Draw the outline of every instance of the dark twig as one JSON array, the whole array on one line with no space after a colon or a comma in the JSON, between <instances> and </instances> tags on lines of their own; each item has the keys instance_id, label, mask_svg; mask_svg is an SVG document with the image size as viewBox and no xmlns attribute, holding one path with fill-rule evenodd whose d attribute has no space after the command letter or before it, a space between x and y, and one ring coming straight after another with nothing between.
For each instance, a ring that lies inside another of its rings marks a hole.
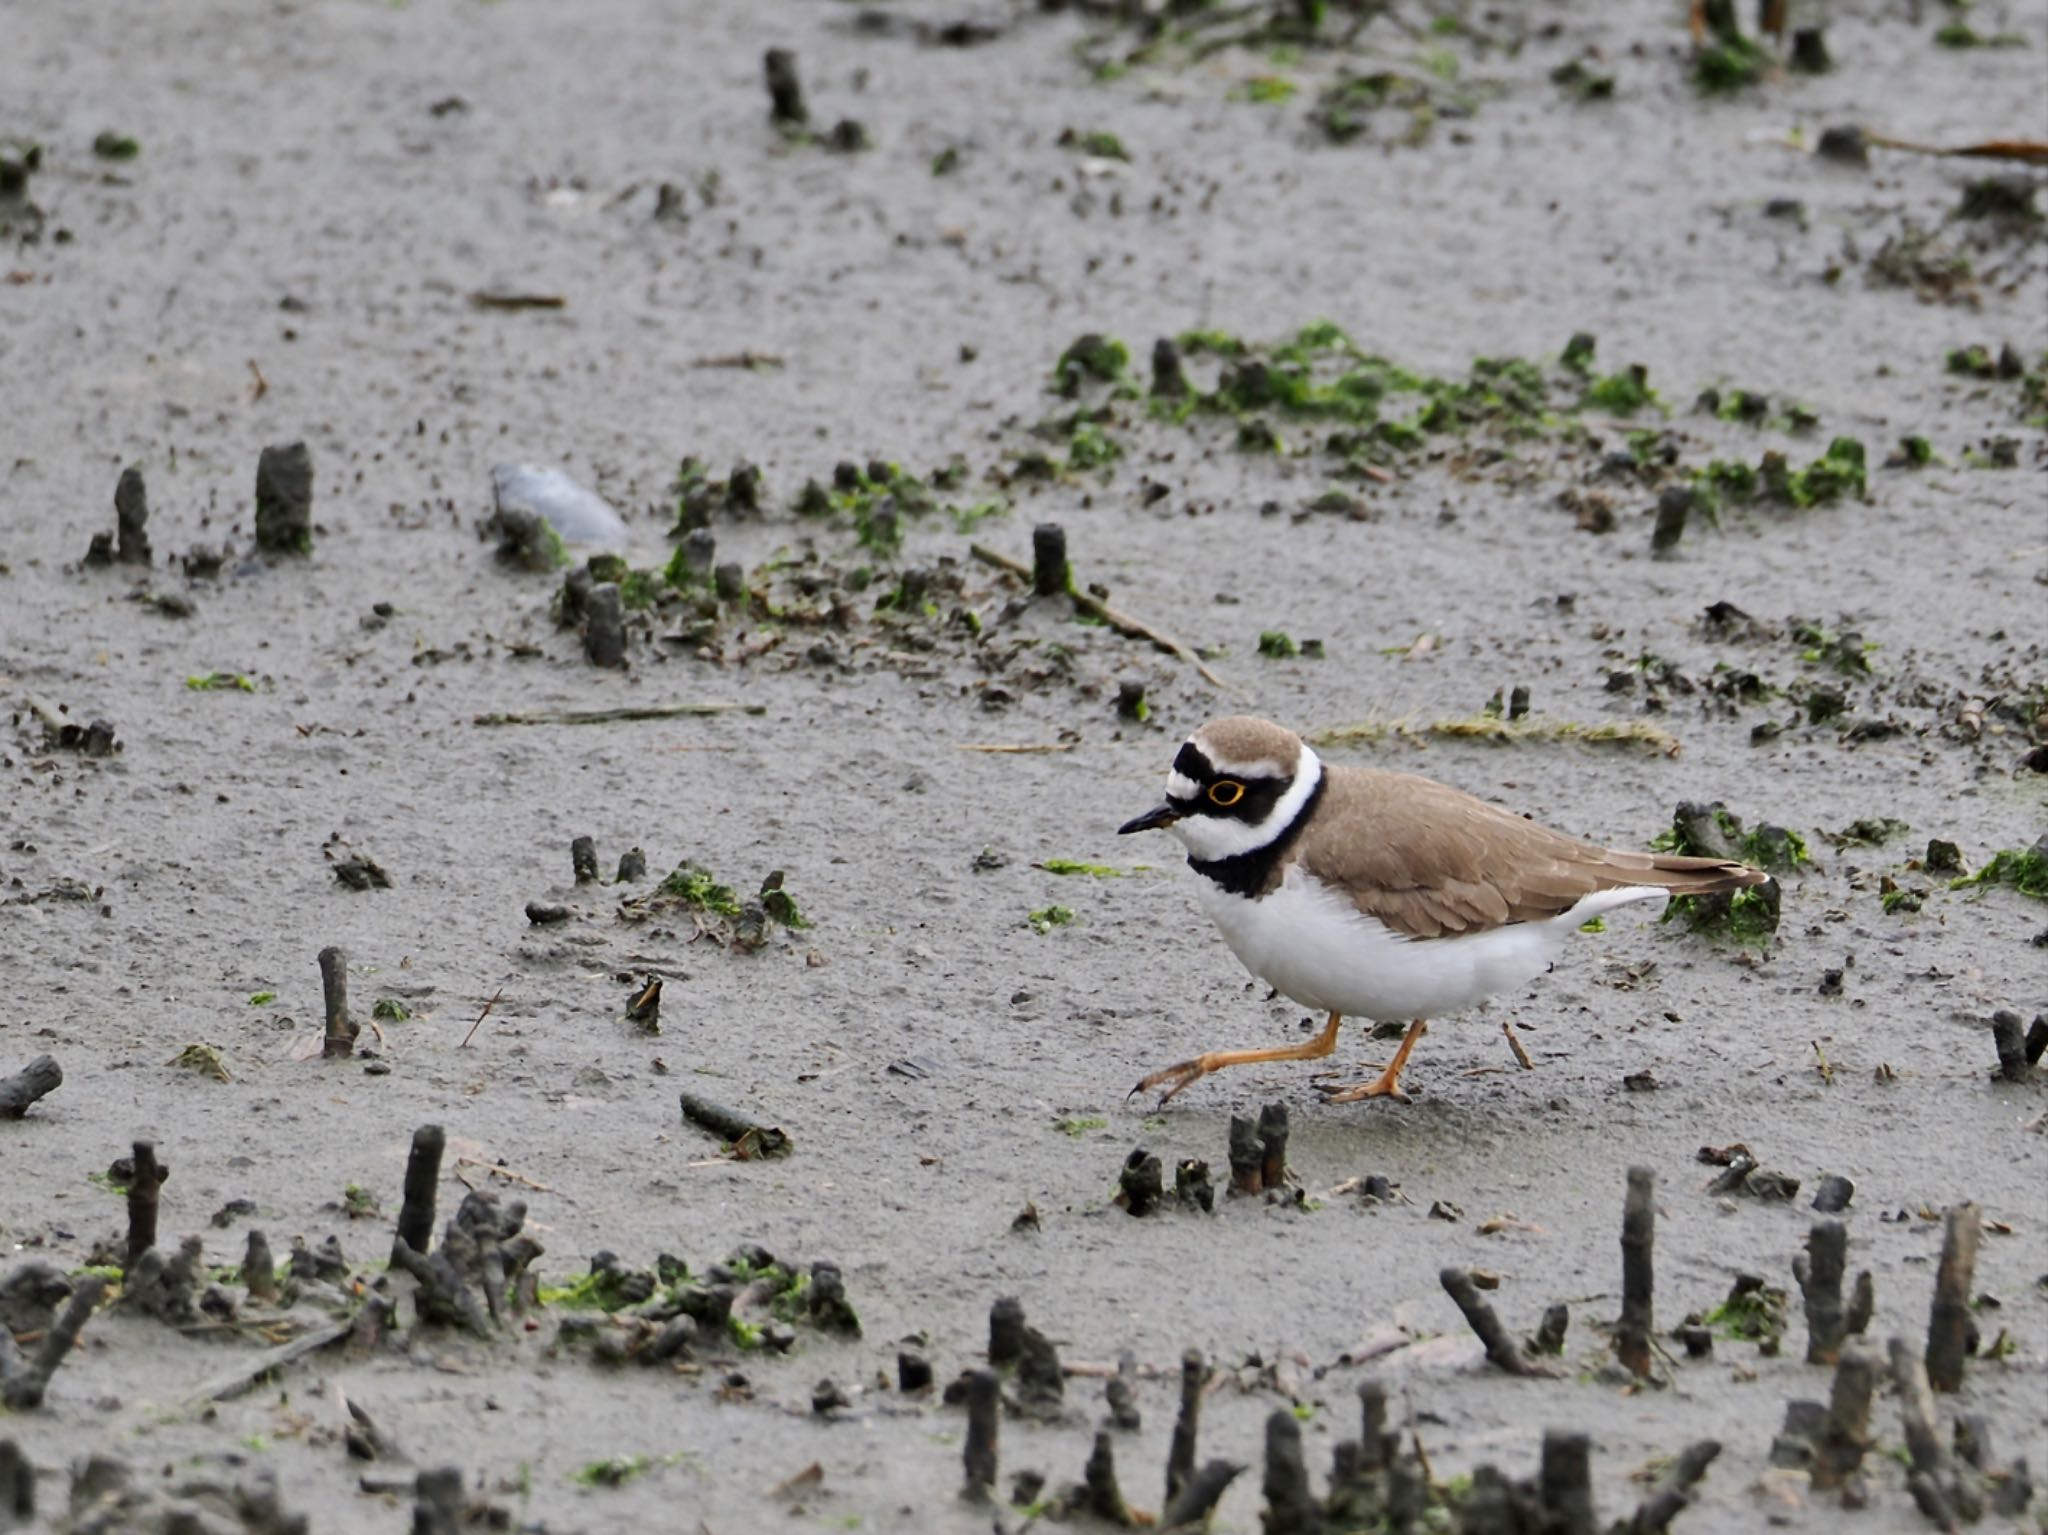
<instances>
[{"instance_id":1,"label":"dark twig","mask_svg":"<svg viewBox=\"0 0 2048 1535\"><path fill-rule=\"evenodd\" d=\"M1811 1471L1813 1485L1822 1491L1842 1486L1855 1475L1871 1443L1869 1413L1879 1371L1877 1358L1859 1347L1841 1351L1827 1411L1819 1436Z\"/></svg>"},{"instance_id":2,"label":"dark twig","mask_svg":"<svg viewBox=\"0 0 2048 1535\"><path fill-rule=\"evenodd\" d=\"M1228 1142L1228 1159L1231 1171L1230 1192L1234 1195L1250 1195L1262 1192L1264 1155L1255 1120L1233 1115L1229 1121Z\"/></svg>"},{"instance_id":3,"label":"dark twig","mask_svg":"<svg viewBox=\"0 0 2048 1535\"><path fill-rule=\"evenodd\" d=\"M16 1120L23 1117L31 1105L57 1088L63 1081L63 1073L53 1056L46 1054L33 1060L19 1072L0 1080L0 1119Z\"/></svg>"},{"instance_id":4,"label":"dark twig","mask_svg":"<svg viewBox=\"0 0 2048 1535\"><path fill-rule=\"evenodd\" d=\"M788 1152L793 1144L787 1133L777 1127L763 1124L745 1115L690 1092L679 1094L683 1117L688 1121L712 1132L727 1141L737 1159L746 1160L778 1156Z\"/></svg>"},{"instance_id":5,"label":"dark twig","mask_svg":"<svg viewBox=\"0 0 2048 1535\"><path fill-rule=\"evenodd\" d=\"M1532 1362L1516 1347L1491 1306L1482 1299L1470 1273L1454 1266L1440 1270L1440 1282L1484 1346L1488 1361L1509 1374L1528 1377L1546 1377L1554 1372Z\"/></svg>"},{"instance_id":6,"label":"dark twig","mask_svg":"<svg viewBox=\"0 0 2048 1535\"><path fill-rule=\"evenodd\" d=\"M403 1202L398 1219L395 1241L424 1256L430 1247L435 1214L437 1188L446 1139L442 1126L430 1124L419 1127L413 1135L403 1187Z\"/></svg>"},{"instance_id":7,"label":"dark twig","mask_svg":"<svg viewBox=\"0 0 2048 1535\"><path fill-rule=\"evenodd\" d=\"M1182 642L1142 621L1113 607L1085 590L1073 589L1068 592L1074 606L1128 637L1142 639L1189 664L1211 685L1227 691L1227 685ZM1032 567L980 544L970 544L970 553L977 560L1007 571L1030 582L1034 575Z\"/></svg>"},{"instance_id":8,"label":"dark twig","mask_svg":"<svg viewBox=\"0 0 2048 1535\"><path fill-rule=\"evenodd\" d=\"M1035 525L1032 534L1033 559L1031 572L1034 596L1056 596L1071 592L1073 585L1072 569L1068 558L1065 530L1060 524L1048 522Z\"/></svg>"},{"instance_id":9,"label":"dark twig","mask_svg":"<svg viewBox=\"0 0 2048 1535\"><path fill-rule=\"evenodd\" d=\"M1539 1498L1548 1520L1543 1528L1557 1535L1595 1535L1596 1522L1591 1483L1590 1438L1587 1434L1548 1429L1543 1436L1538 1482Z\"/></svg>"},{"instance_id":10,"label":"dark twig","mask_svg":"<svg viewBox=\"0 0 2048 1535\"><path fill-rule=\"evenodd\" d=\"M63 1311L44 1334L32 1359L23 1364L10 1332L0 1326L0 1338L6 1341L0 1350L0 1404L12 1411L22 1411L41 1406L51 1377L68 1358L82 1330L105 1292L105 1283L99 1276L89 1274L78 1280Z\"/></svg>"},{"instance_id":11,"label":"dark twig","mask_svg":"<svg viewBox=\"0 0 2048 1535\"><path fill-rule=\"evenodd\" d=\"M1022 1358L1026 1323L1025 1314L1021 1300L1013 1295L997 1298L992 1305L989 1318L988 1362L992 1367L1003 1368L1016 1364Z\"/></svg>"},{"instance_id":12,"label":"dark twig","mask_svg":"<svg viewBox=\"0 0 2048 1535\"><path fill-rule=\"evenodd\" d=\"M1244 1467L1221 1459L1211 1459L1195 1472L1169 1501L1159 1519L1159 1527L1163 1530L1205 1527L1214 1507Z\"/></svg>"},{"instance_id":13,"label":"dark twig","mask_svg":"<svg viewBox=\"0 0 2048 1535\"><path fill-rule=\"evenodd\" d=\"M1868 1270L1862 1270L1856 1277L1847 1309L1845 1322L1847 1334L1859 1336L1865 1334L1874 1315L1875 1298L1873 1274Z\"/></svg>"},{"instance_id":14,"label":"dark twig","mask_svg":"<svg viewBox=\"0 0 2048 1535\"><path fill-rule=\"evenodd\" d=\"M1723 1448L1718 1441L1706 1440L1689 1445L1671 1465L1658 1489L1639 1505L1631 1519L1620 1530L1617 1535L1659 1535L1691 1501L1692 1491Z\"/></svg>"},{"instance_id":15,"label":"dark twig","mask_svg":"<svg viewBox=\"0 0 2048 1535\"><path fill-rule=\"evenodd\" d=\"M1623 1266L1623 1304L1616 1335L1617 1354L1622 1364L1639 1379L1651 1375L1653 1363L1651 1336L1653 1325L1653 1248L1655 1223L1654 1172L1646 1166L1629 1167L1621 1243Z\"/></svg>"},{"instance_id":16,"label":"dark twig","mask_svg":"<svg viewBox=\"0 0 2048 1535\"><path fill-rule=\"evenodd\" d=\"M1195 1462L1201 1405L1209 1374L1203 1355L1199 1350L1189 1349L1182 1355L1180 1405L1171 1441L1166 1473L1166 1501L1169 1512L1173 1509L1195 1475Z\"/></svg>"},{"instance_id":17,"label":"dark twig","mask_svg":"<svg viewBox=\"0 0 2048 1535\"><path fill-rule=\"evenodd\" d=\"M16 1524L27 1525L33 1518L35 1511L35 1469L12 1439L0 1439L0 1527Z\"/></svg>"},{"instance_id":18,"label":"dark twig","mask_svg":"<svg viewBox=\"0 0 2048 1535\"><path fill-rule=\"evenodd\" d=\"M318 961L322 978L325 1008L325 1026L322 1054L327 1059L346 1058L352 1055L359 1026L349 1020L347 997L347 956L340 947L330 946L319 952Z\"/></svg>"},{"instance_id":19,"label":"dark twig","mask_svg":"<svg viewBox=\"0 0 2048 1535\"><path fill-rule=\"evenodd\" d=\"M1972 1321L1970 1303L1976 1256L1981 1232L1980 1213L1975 1203L1964 1203L1945 1211L1944 1239L1931 1310L1926 1357L1927 1375L1934 1391L1953 1392L1961 1389L1965 1360L1971 1346Z\"/></svg>"},{"instance_id":20,"label":"dark twig","mask_svg":"<svg viewBox=\"0 0 2048 1535\"><path fill-rule=\"evenodd\" d=\"M1108 1429L1098 1429L1084 1472L1084 1483L1087 1511L1117 1527L1131 1528L1142 1522L1134 1517L1121 1492L1116 1473L1111 1435Z\"/></svg>"},{"instance_id":21,"label":"dark twig","mask_svg":"<svg viewBox=\"0 0 2048 1535\"><path fill-rule=\"evenodd\" d=\"M1959 1530L1958 1501L1959 1482L1954 1464L1938 1433L1935 1404L1926 1364L1908 1339L1894 1336L1888 1346L1891 1374L1905 1440L1913 1467L1908 1486L1925 1515L1946 1532Z\"/></svg>"},{"instance_id":22,"label":"dark twig","mask_svg":"<svg viewBox=\"0 0 2048 1535\"><path fill-rule=\"evenodd\" d=\"M2028 1058L2027 1041L2023 1021L2018 1013L2002 1009L1992 1014L1991 1027L1995 1047L1999 1062L1998 1077L2006 1082L2021 1083L2028 1081L2032 1074L2032 1064Z\"/></svg>"},{"instance_id":23,"label":"dark twig","mask_svg":"<svg viewBox=\"0 0 2048 1535\"><path fill-rule=\"evenodd\" d=\"M1266 1420L1263 1492L1266 1506L1263 1527L1266 1535L1319 1535L1323 1527L1320 1509L1312 1495L1302 1451L1301 1426L1290 1410L1277 1409Z\"/></svg>"},{"instance_id":24,"label":"dark twig","mask_svg":"<svg viewBox=\"0 0 2048 1535\"><path fill-rule=\"evenodd\" d=\"M1001 1397L1000 1379L992 1370L977 1370L969 1375L967 1397L967 1432L963 1456L965 1479L964 1495L969 1501L986 1502L997 1480Z\"/></svg>"},{"instance_id":25,"label":"dark twig","mask_svg":"<svg viewBox=\"0 0 2048 1535\"><path fill-rule=\"evenodd\" d=\"M468 1047L480 1027L502 996L504 988L500 987L485 1003L478 1016L457 1048Z\"/></svg>"},{"instance_id":26,"label":"dark twig","mask_svg":"<svg viewBox=\"0 0 2048 1535\"><path fill-rule=\"evenodd\" d=\"M1844 1222L1824 1219L1811 1225L1806 1252L1793 1265L1803 1294L1808 1333L1806 1359L1809 1364L1833 1365L1841 1353L1849 1319L1842 1298L1848 1235Z\"/></svg>"},{"instance_id":27,"label":"dark twig","mask_svg":"<svg viewBox=\"0 0 2048 1535\"><path fill-rule=\"evenodd\" d=\"M1261 1154L1261 1175L1263 1187L1268 1190L1283 1189L1286 1184L1288 1170L1286 1157L1289 1134L1289 1116L1286 1104L1280 1100L1263 1106L1258 1119L1258 1131Z\"/></svg>"},{"instance_id":28,"label":"dark twig","mask_svg":"<svg viewBox=\"0 0 2048 1535\"><path fill-rule=\"evenodd\" d=\"M132 1174L127 1193L128 1228L125 1265L131 1269L145 1252L155 1245L157 1238L160 1188L168 1176L168 1169L158 1163L154 1142L137 1140L132 1145Z\"/></svg>"}]
</instances>

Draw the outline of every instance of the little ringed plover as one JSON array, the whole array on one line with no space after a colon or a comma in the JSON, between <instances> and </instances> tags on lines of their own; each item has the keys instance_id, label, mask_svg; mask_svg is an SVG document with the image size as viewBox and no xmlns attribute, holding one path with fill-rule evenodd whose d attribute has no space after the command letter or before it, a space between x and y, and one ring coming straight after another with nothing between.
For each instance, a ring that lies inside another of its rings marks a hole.
<instances>
[{"instance_id":1,"label":"little ringed plover","mask_svg":"<svg viewBox=\"0 0 2048 1535\"><path fill-rule=\"evenodd\" d=\"M1741 862L1606 848L1556 833L1456 789L1416 775L1326 763L1294 732L1262 719L1236 715L1207 722L1182 745L1172 764L1164 802L1119 827L1120 834L1166 828L1186 846L1204 907L1244 966L1288 997L1329 1016L1317 1038L1287 1047L1209 1052L1149 1074L1132 1093L1164 1088L1162 1104L1196 1080L1230 1065L1329 1057L1344 1015L1411 1023L1392 1061L1371 1082L1323 1089L1333 1103L1384 1096L1406 1101L1398 1079L1428 1019L1456 1013L1542 972L1582 923L1624 903L1663 896L1723 892L1766 883L1768 875Z\"/></svg>"}]
</instances>

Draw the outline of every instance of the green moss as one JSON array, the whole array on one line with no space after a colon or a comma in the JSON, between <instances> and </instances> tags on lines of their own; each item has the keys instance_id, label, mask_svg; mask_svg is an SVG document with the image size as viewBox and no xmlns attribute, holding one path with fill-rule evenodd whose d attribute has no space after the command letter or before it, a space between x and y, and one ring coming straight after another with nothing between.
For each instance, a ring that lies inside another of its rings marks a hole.
<instances>
[{"instance_id":1,"label":"green moss","mask_svg":"<svg viewBox=\"0 0 2048 1535\"><path fill-rule=\"evenodd\" d=\"M1295 95L1299 88L1296 82L1283 76L1268 74L1255 75L1242 83L1235 93L1241 99L1260 104L1273 104L1284 103Z\"/></svg>"},{"instance_id":2,"label":"green moss","mask_svg":"<svg viewBox=\"0 0 2048 1535\"><path fill-rule=\"evenodd\" d=\"M1077 1139L1089 1133L1107 1128L1108 1122L1106 1118L1096 1117L1066 1117L1056 1121L1055 1128L1070 1138Z\"/></svg>"},{"instance_id":3,"label":"green moss","mask_svg":"<svg viewBox=\"0 0 2048 1535\"><path fill-rule=\"evenodd\" d=\"M1878 846L1895 837L1904 835L1912 829L1906 822L1891 817L1860 818L1832 836L1831 840L1839 847L1864 846Z\"/></svg>"},{"instance_id":4,"label":"green moss","mask_svg":"<svg viewBox=\"0 0 2048 1535\"><path fill-rule=\"evenodd\" d=\"M235 690L252 693L256 690L256 684L249 676L236 673L214 671L187 676L185 683L187 688L196 691L220 691Z\"/></svg>"},{"instance_id":5,"label":"green moss","mask_svg":"<svg viewBox=\"0 0 2048 1535\"><path fill-rule=\"evenodd\" d=\"M1262 631L1258 643L1258 653L1269 658L1285 659L1298 656L1300 651L1299 645L1283 631Z\"/></svg>"},{"instance_id":6,"label":"green moss","mask_svg":"<svg viewBox=\"0 0 2048 1535\"><path fill-rule=\"evenodd\" d=\"M1177 347L1185 354L1208 354L1229 357L1242 356L1247 350L1246 344L1239 338L1228 333L1214 330L1193 330L1180 333L1175 339Z\"/></svg>"},{"instance_id":7,"label":"green moss","mask_svg":"<svg viewBox=\"0 0 2048 1535\"><path fill-rule=\"evenodd\" d=\"M1746 1285L1739 1280L1725 1300L1707 1313L1702 1320L1729 1338L1763 1342L1778 1337L1783 1331L1787 1315L1787 1291L1766 1285Z\"/></svg>"},{"instance_id":8,"label":"green moss","mask_svg":"<svg viewBox=\"0 0 2048 1535\"><path fill-rule=\"evenodd\" d=\"M598 1310L610 1312L632 1303L622 1292L623 1271L617 1269L591 1270L565 1286L540 1285L535 1293L540 1304L570 1310Z\"/></svg>"},{"instance_id":9,"label":"green moss","mask_svg":"<svg viewBox=\"0 0 2048 1535\"><path fill-rule=\"evenodd\" d=\"M1028 913L1027 921L1034 930L1042 935L1055 927L1070 925L1077 920L1076 914L1071 908L1055 904Z\"/></svg>"},{"instance_id":10,"label":"green moss","mask_svg":"<svg viewBox=\"0 0 2048 1535\"><path fill-rule=\"evenodd\" d=\"M1570 337L1560 356L1560 366L1583 377L1590 374L1597 346L1597 339L1591 333L1579 332Z\"/></svg>"},{"instance_id":11,"label":"green moss","mask_svg":"<svg viewBox=\"0 0 2048 1535\"><path fill-rule=\"evenodd\" d=\"M358 1184L350 1183L345 1187L341 1202L343 1213L350 1219L375 1217L381 1213L376 1195Z\"/></svg>"},{"instance_id":12,"label":"green moss","mask_svg":"<svg viewBox=\"0 0 2048 1535\"><path fill-rule=\"evenodd\" d=\"M1080 131L1069 129L1061 135L1061 142L1085 155L1128 162L1131 157L1116 134L1103 130Z\"/></svg>"},{"instance_id":13,"label":"green moss","mask_svg":"<svg viewBox=\"0 0 2048 1535\"><path fill-rule=\"evenodd\" d=\"M813 925L804 915L791 895L784 889L779 886L762 891L761 898L763 909L770 918L793 930L808 929Z\"/></svg>"},{"instance_id":14,"label":"green moss","mask_svg":"<svg viewBox=\"0 0 2048 1535\"><path fill-rule=\"evenodd\" d=\"M646 1472L655 1462L647 1455L613 1456L586 1464L573 1473L570 1479L577 1485L592 1488L617 1488Z\"/></svg>"},{"instance_id":15,"label":"green moss","mask_svg":"<svg viewBox=\"0 0 2048 1535\"><path fill-rule=\"evenodd\" d=\"M1579 931L1591 934L1600 934L1606 931L1607 927L1603 917L1596 916L1580 924Z\"/></svg>"},{"instance_id":16,"label":"green moss","mask_svg":"<svg viewBox=\"0 0 2048 1535\"><path fill-rule=\"evenodd\" d=\"M1129 350L1122 341L1095 332L1078 337L1060 356L1054 368L1053 391L1063 397L1072 399L1078 395L1084 382L1093 381L1112 385L1123 381L1129 364Z\"/></svg>"},{"instance_id":17,"label":"green moss","mask_svg":"<svg viewBox=\"0 0 2048 1535\"><path fill-rule=\"evenodd\" d=\"M661 571L635 569L626 571L620 582L622 606L630 610L642 610L654 606L663 588L679 584L674 579L674 572L677 561L672 559L669 566Z\"/></svg>"},{"instance_id":18,"label":"green moss","mask_svg":"<svg viewBox=\"0 0 2048 1535\"><path fill-rule=\"evenodd\" d=\"M1109 464L1122 456L1123 448L1099 426L1091 422L1082 422L1075 427L1070 438L1068 464L1069 469L1079 472Z\"/></svg>"},{"instance_id":19,"label":"green moss","mask_svg":"<svg viewBox=\"0 0 2048 1535\"><path fill-rule=\"evenodd\" d=\"M1767 948L1779 925L1780 911L1776 884L1740 890L1729 895L1672 897L1661 920L1683 919L1692 931L1747 948Z\"/></svg>"},{"instance_id":20,"label":"green moss","mask_svg":"<svg viewBox=\"0 0 2048 1535\"><path fill-rule=\"evenodd\" d=\"M141 152L140 142L132 136L110 130L97 133L92 146L94 155L105 160L124 162L137 158Z\"/></svg>"},{"instance_id":21,"label":"green moss","mask_svg":"<svg viewBox=\"0 0 2048 1535\"><path fill-rule=\"evenodd\" d=\"M1949 373L1982 379L1995 379L1998 372L1997 359L1989 349L1979 343L1953 349L1947 353L1946 368Z\"/></svg>"},{"instance_id":22,"label":"green moss","mask_svg":"<svg viewBox=\"0 0 2048 1535\"><path fill-rule=\"evenodd\" d=\"M740 913L740 904L732 888L717 882L711 872L687 860L678 866L661 882L660 892L680 899L690 906L728 917L737 917Z\"/></svg>"},{"instance_id":23,"label":"green moss","mask_svg":"<svg viewBox=\"0 0 2048 1535\"><path fill-rule=\"evenodd\" d=\"M252 994L248 999L249 1005L259 1007L265 1006L276 1000L277 993L273 991L263 991Z\"/></svg>"},{"instance_id":24,"label":"green moss","mask_svg":"<svg viewBox=\"0 0 2048 1535\"><path fill-rule=\"evenodd\" d=\"M1011 509L1009 503L999 500L990 499L974 503L968 506L949 505L946 509L957 532L963 535L970 534L983 522L996 517L1007 515Z\"/></svg>"},{"instance_id":25,"label":"green moss","mask_svg":"<svg viewBox=\"0 0 2048 1535\"><path fill-rule=\"evenodd\" d=\"M373 1004L372 1015L373 1019L383 1021L402 1022L409 1021L412 1016L409 1009L404 1003L392 998L380 998Z\"/></svg>"},{"instance_id":26,"label":"green moss","mask_svg":"<svg viewBox=\"0 0 2048 1535\"><path fill-rule=\"evenodd\" d=\"M1090 863L1078 860L1062 858L1051 858L1043 861L1039 866L1047 872L1061 876L1084 875L1096 878L1121 878L1124 872L1114 866Z\"/></svg>"},{"instance_id":27,"label":"green moss","mask_svg":"<svg viewBox=\"0 0 2048 1535\"><path fill-rule=\"evenodd\" d=\"M1738 853L1744 861L1756 867L1775 872L1790 871L1813 863L1805 838L1796 833L1780 827L1765 825L1743 836L1738 843Z\"/></svg>"},{"instance_id":28,"label":"green moss","mask_svg":"<svg viewBox=\"0 0 2048 1535\"><path fill-rule=\"evenodd\" d=\"M1891 888L1881 891L1881 905L1885 914L1914 913L1921 911L1925 893L1895 885Z\"/></svg>"},{"instance_id":29,"label":"green moss","mask_svg":"<svg viewBox=\"0 0 2048 1535\"><path fill-rule=\"evenodd\" d=\"M1597 408L1617 415L1626 416L1657 402L1657 396L1649 386L1647 369L1640 365L1632 365L1622 372L1599 377L1588 386L1583 403L1587 408Z\"/></svg>"},{"instance_id":30,"label":"green moss","mask_svg":"<svg viewBox=\"0 0 2048 1535\"><path fill-rule=\"evenodd\" d=\"M1935 454L1930 440L1924 436L1910 435L1901 439L1897 456L1900 463L1914 467L1923 467L1934 461Z\"/></svg>"},{"instance_id":31,"label":"green moss","mask_svg":"<svg viewBox=\"0 0 2048 1535\"><path fill-rule=\"evenodd\" d=\"M2027 849L2008 848L1999 850L1978 872L1950 881L1950 888L2006 885L2034 899L2048 901L2048 838Z\"/></svg>"},{"instance_id":32,"label":"green moss","mask_svg":"<svg viewBox=\"0 0 2048 1535\"><path fill-rule=\"evenodd\" d=\"M1730 93L1758 83L1769 65L1769 55L1759 44L1745 37L1731 37L1719 41L1701 50L1694 63L1694 81L1699 90L1708 94Z\"/></svg>"},{"instance_id":33,"label":"green moss","mask_svg":"<svg viewBox=\"0 0 2048 1535\"><path fill-rule=\"evenodd\" d=\"M1867 486L1865 453L1860 441L1847 437L1837 437L1831 441L1825 454L1807 467L1789 476L1788 495L1796 506L1807 507L1841 498L1848 495L1864 496Z\"/></svg>"}]
</instances>

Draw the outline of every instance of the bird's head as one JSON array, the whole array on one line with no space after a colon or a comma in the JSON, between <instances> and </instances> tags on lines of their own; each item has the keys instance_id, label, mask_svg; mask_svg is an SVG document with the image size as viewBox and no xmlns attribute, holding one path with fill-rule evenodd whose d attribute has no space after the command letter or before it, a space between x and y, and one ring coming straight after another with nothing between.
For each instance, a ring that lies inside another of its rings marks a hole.
<instances>
[{"instance_id":1,"label":"bird's head","mask_svg":"<svg viewBox=\"0 0 2048 1535\"><path fill-rule=\"evenodd\" d=\"M1322 770L1316 754L1292 731L1268 721L1248 716L1229 716L1203 724L1180 748L1169 771L1164 801L1118 828L1120 835L1153 829L1169 829L1198 861L1209 862L1248 853L1269 844L1292 824L1319 784Z\"/></svg>"}]
</instances>

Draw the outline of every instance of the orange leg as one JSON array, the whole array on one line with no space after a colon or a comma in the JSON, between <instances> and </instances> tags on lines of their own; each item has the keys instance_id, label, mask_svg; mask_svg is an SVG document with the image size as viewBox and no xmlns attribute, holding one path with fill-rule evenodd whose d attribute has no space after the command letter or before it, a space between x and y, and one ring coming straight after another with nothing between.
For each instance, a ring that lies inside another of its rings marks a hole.
<instances>
[{"instance_id":1,"label":"orange leg","mask_svg":"<svg viewBox=\"0 0 2048 1535\"><path fill-rule=\"evenodd\" d=\"M1342 1016L1332 1011L1322 1032L1313 1039L1294 1046L1228 1051L1210 1052L1150 1074L1136 1085L1129 1096L1133 1096L1162 1087L1166 1089L1158 1103L1163 1105L1192 1083L1226 1067L1265 1062L1321 1059L1334 1053Z\"/></svg>"},{"instance_id":2,"label":"orange leg","mask_svg":"<svg viewBox=\"0 0 2048 1535\"><path fill-rule=\"evenodd\" d=\"M1340 1103L1385 1096L1401 1102L1410 1101L1399 1085L1399 1078L1417 1041L1427 1032L1426 1020L1418 1019L1411 1024L1394 1057L1378 1078L1346 1088L1323 1088L1328 1103Z\"/></svg>"}]
</instances>

